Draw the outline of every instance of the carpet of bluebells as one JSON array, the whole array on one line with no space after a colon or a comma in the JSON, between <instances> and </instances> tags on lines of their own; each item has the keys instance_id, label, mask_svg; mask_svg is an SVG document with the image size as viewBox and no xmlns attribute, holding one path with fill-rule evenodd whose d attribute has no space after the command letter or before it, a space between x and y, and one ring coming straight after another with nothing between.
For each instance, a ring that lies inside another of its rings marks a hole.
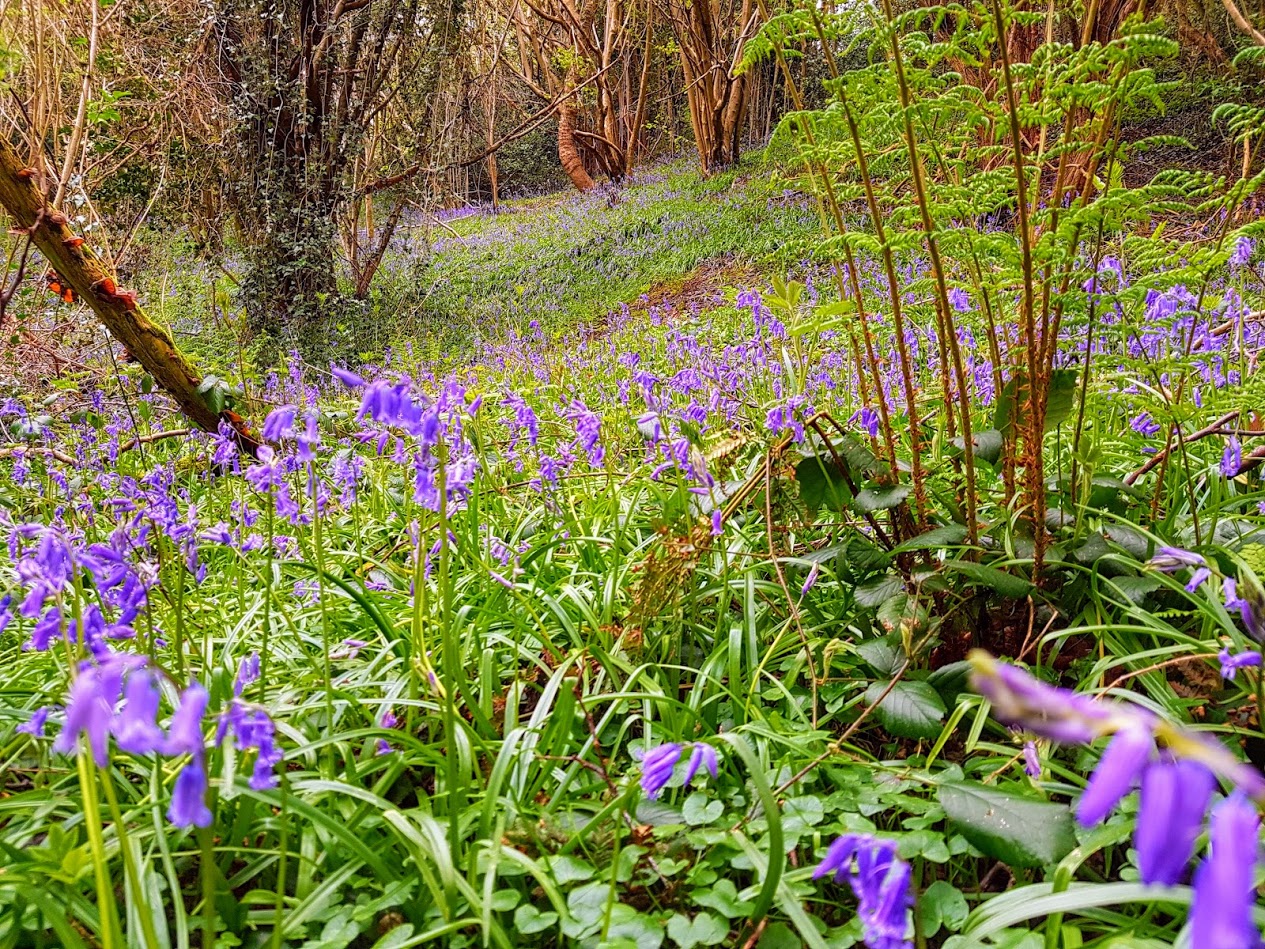
<instances>
[{"instance_id":1,"label":"carpet of bluebells","mask_svg":"<svg viewBox=\"0 0 1265 949\"><path fill-rule=\"evenodd\" d=\"M276 373L238 379L233 394L267 444L248 458L230 437L192 434L140 373L3 401L0 599L0 946L548 946L625 947L1184 946L1213 949L1259 946L1260 668L1265 601L1255 362L1265 332L1255 305L1265 264L1248 236L1229 243L1220 277L1201 291L1107 255L1079 291L1102 306L1099 332L1069 327L1060 364L1073 368L1090 352L1099 369L1084 398L1093 518L1051 519L1053 584L1038 590L1023 577L1023 539L995 503L977 561L948 517L894 551L877 542L905 495L878 484L847 492L812 472L826 452L823 422L850 460L878 452L878 398L895 417L909 412L895 371L885 392L866 389L822 266L797 266L789 284L762 253L746 261L748 280L687 301L635 293L589 324L560 323L535 250L513 284L524 319L435 359L400 344L372 358L314 367L293 356ZM965 284L952 290L973 404L985 418L999 397L985 319ZM591 196L509 216L513 226L444 253L500 256L591 213ZM933 409L938 354L933 325L911 325L904 336ZM954 447L947 436L928 447L932 494L949 488ZM668 254L688 226L660 219L642 237ZM1184 467L1180 480L1133 473L1161 454ZM876 305L880 361L896 366L895 342ZM861 284L881 300L878 263L862 260ZM623 228L655 177L628 187ZM594 279L583 256L558 281ZM734 206L772 207L736 184ZM917 570L897 572L899 555L921 551ZM1055 457L1070 443L1062 427L1048 435ZM1175 424L1188 434L1179 453L1165 438ZM902 263L912 285L926 265Z\"/></svg>"}]
</instances>

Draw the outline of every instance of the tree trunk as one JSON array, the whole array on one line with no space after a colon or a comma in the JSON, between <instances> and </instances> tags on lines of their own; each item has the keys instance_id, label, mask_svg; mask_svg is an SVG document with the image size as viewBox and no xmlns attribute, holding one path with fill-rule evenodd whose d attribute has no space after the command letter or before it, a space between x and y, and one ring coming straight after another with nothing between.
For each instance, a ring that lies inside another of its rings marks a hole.
<instances>
[{"instance_id":1,"label":"tree trunk","mask_svg":"<svg viewBox=\"0 0 1265 949\"><path fill-rule=\"evenodd\" d=\"M253 454L260 444L239 419L214 410L199 389L202 379L162 328L151 323L131 292L120 291L104 262L71 232L65 217L50 207L42 190L36 185L37 171L27 167L10 142L0 136L0 203L32 240L58 274L81 300L88 304L108 330L175 401L183 413L201 429L215 434L223 421L232 427L243 450Z\"/></svg>"},{"instance_id":2,"label":"tree trunk","mask_svg":"<svg viewBox=\"0 0 1265 949\"><path fill-rule=\"evenodd\" d=\"M591 189L596 185L585 168L578 149L576 137L576 109L574 97L569 97L558 105L558 153L562 168L578 191L585 192Z\"/></svg>"}]
</instances>

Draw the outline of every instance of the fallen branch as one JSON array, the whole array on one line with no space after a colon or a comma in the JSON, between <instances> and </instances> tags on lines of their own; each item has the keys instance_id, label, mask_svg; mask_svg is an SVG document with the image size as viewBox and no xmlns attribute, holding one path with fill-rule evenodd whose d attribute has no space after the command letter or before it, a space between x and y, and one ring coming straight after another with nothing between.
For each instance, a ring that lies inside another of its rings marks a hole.
<instances>
[{"instance_id":1,"label":"fallen branch","mask_svg":"<svg viewBox=\"0 0 1265 949\"><path fill-rule=\"evenodd\" d=\"M1176 445L1187 444L1218 433L1223 426L1239 417L1240 411L1234 411L1223 416L1215 422L1185 438L1179 437L1176 443L1158 452L1139 468L1123 478L1125 484L1131 486L1141 477L1160 465ZM1256 449L1255 452L1262 452L1260 457L1265 459L1265 449ZM1246 467L1246 457L1245 463L1243 471Z\"/></svg>"},{"instance_id":2,"label":"fallen branch","mask_svg":"<svg viewBox=\"0 0 1265 949\"><path fill-rule=\"evenodd\" d=\"M242 450L253 455L260 443L238 416L214 410L199 390L202 380L164 330L149 320L132 292L120 290L106 264L69 229L67 217L50 206L44 192L36 183L40 176L36 169L26 167L16 150L8 140L0 136L0 203L13 219L19 232L27 235L78 299L88 304L108 330L175 401L183 413L201 429L215 434L223 421L232 429Z\"/></svg>"}]
</instances>

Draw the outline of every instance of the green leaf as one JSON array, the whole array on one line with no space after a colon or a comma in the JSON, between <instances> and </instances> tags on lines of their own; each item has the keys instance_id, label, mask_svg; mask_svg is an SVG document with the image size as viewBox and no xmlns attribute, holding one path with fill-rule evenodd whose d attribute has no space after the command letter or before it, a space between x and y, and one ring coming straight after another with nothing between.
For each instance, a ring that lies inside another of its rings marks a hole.
<instances>
[{"instance_id":1,"label":"green leaf","mask_svg":"<svg viewBox=\"0 0 1265 949\"><path fill-rule=\"evenodd\" d=\"M750 914L753 904L749 901L739 899L736 886L730 879L721 879L709 888L693 890L690 895L695 904L714 910L727 919L744 918Z\"/></svg>"},{"instance_id":2,"label":"green leaf","mask_svg":"<svg viewBox=\"0 0 1265 949\"><path fill-rule=\"evenodd\" d=\"M968 918L969 909L965 896L955 887L943 880L936 880L918 898L917 910L921 921L921 929L925 936L934 937L942 927L952 932L959 930Z\"/></svg>"},{"instance_id":3,"label":"green leaf","mask_svg":"<svg viewBox=\"0 0 1265 949\"><path fill-rule=\"evenodd\" d=\"M995 464L999 459L1003 445L1003 434L996 429L986 429L972 433L972 447L975 460ZM961 436L957 436L952 439L953 444L961 453L965 453L965 439Z\"/></svg>"},{"instance_id":4,"label":"green leaf","mask_svg":"<svg viewBox=\"0 0 1265 949\"><path fill-rule=\"evenodd\" d=\"M886 697L881 697L888 684L883 682L872 683L865 693L864 700L868 705L877 705L875 713L883 727L891 734L898 737L930 739L937 736L946 713L945 704L937 692L927 682L903 680L897 682Z\"/></svg>"},{"instance_id":5,"label":"green leaf","mask_svg":"<svg viewBox=\"0 0 1265 949\"><path fill-rule=\"evenodd\" d=\"M1003 390L997 400L994 415L994 429L1004 435L1011 426L1018 428L1023 426L1023 419L1030 396L1026 372L1020 370L1005 383ZM1071 413L1075 399L1077 371L1072 369L1057 369L1053 372L1046 391L1046 402L1044 430L1048 431L1062 423Z\"/></svg>"},{"instance_id":6,"label":"green leaf","mask_svg":"<svg viewBox=\"0 0 1265 949\"><path fill-rule=\"evenodd\" d=\"M963 560L953 560L945 563L944 569L964 574L973 585L981 586L991 589L1001 596L1009 598L1024 598L1034 589L1033 584L1025 578L1019 577L994 567Z\"/></svg>"},{"instance_id":7,"label":"green leaf","mask_svg":"<svg viewBox=\"0 0 1265 949\"><path fill-rule=\"evenodd\" d=\"M967 535L967 529L960 525L952 524L935 528L907 540L893 548L892 553L929 549L939 549L944 547L960 545Z\"/></svg>"},{"instance_id":8,"label":"green leaf","mask_svg":"<svg viewBox=\"0 0 1265 949\"><path fill-rule=\"evenodd\" d=\"M721 944L729 934L729 926L724 920L710 913L701 912L693 920L681 913L674 914L668 922L667 929L668 936L682 949L691 949L695 946L709 946Z\"/></svg>"},{"instance_id":9,"label":"green leaf","mask_svg":"<svg viewBox=\"0 0 1265 949\"><path fill-rule=\"evenodd\" d=\"M946 706L954 703L958 695L968 690L969 677L971 670L971 664L964 660L958 662L950 663L931 672L925 681L935 689L945 702Z\"/></svg>"},{"instance_id":10,"label":"green leaf","mask_svg":"<svg viewBox=\"0 0 1265 949\"><path fill-rule=\"evenodd\" d=\"M904 590L903 581L897 576L884 576L874 580L870 581L855 588L854 595L858 605L867 608L874 608L879 606L888 599Z\"/></svg>"},{"instance_id":11,"label":"green leaf","mask_svg":"<svg viewBox=\"0 0 1265 949\"><path fill-rule=\"evenodd\" d=\"M514 925L517 931L524 934L532 934L544 931L555 926L558 920L558 914L552 911L540 912L533 904L525 903L516 909L514 915Z\"/></svg>"},{"instance_id":12,"label":"green leaf","mask_svg":"<svg viewBox=\"0 0 1265 949\"><path fill-rule=\"evenodd\" d=\"M1056 863L1075 847L1076 843L1071 812L1067 806L1037 800L1014 793L967 782L951 782L940 785L937 798L948 816L967 840L980 851L1013 867L1040 867Z\"/></svg>"},{"instance_id":13,"label":"green leaf","mask_svg":"<svg viewBox=\"0 0 1265 949\"><path fill-rule=\"evenodd\" d=\"M800 461L796 467L796 479L799 485L801 498L806 506L814 513L824 506L834 510L842 510L847 506L851 493L842 477L838 472L833 461L811 456Z\"/></svg>"},{"instance_id":14,"label":"green leaf","mask_svg":"<svg viewBox=\"0 0 1265 949\"><path fill-rule=\"evenodd\" d=\"M682 808L682 812L685 822L692 826L705 825L713 822L723 813L724 807L722 802L718 800L709 800L706 794L699 792L694 792L687 797Z\"/></svg>"},{"instance_id":15,"label":"green leaf","mask_svg":"<svg viewBox=\"0 0 1265 949\"><path fill-rule=\"evenodd\" d=\"M855 499L856 508L864 513L893 508L900 504L912 491L912 487L908 485L895 485L893 486L872 486L861 489Z\"/></svg>"},{"instance_id":16,"label":"green leaf","mask_svg":"<svg viewBox=\"0 0 1265 949\"><path fill-rule=\"evenodd\" d=\"M899 636L891 635L876 639L863 641L855 646L855 651L874 671L877 675L890 680L905 663L905 656Z\"/></svg>"}]
</instances>

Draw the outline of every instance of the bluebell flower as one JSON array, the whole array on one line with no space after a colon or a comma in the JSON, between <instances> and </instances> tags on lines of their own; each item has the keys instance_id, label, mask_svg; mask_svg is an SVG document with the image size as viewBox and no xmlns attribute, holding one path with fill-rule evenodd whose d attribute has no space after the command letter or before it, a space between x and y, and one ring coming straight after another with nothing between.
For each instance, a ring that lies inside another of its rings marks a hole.
<instances>
[{"instance_id":1,"label":"bluebell flower","mask_svg":"<svg viewBox=\"0 0 1265 949\"><path fill-rule=\"evenodd\" d=\"M80 670L71 686L67 700L65 722L54 743L54 750L63 754L73 754L77 749L79 735L87 737L89 747L98 766L105 767L108 762L108 743L115 706L118 702L122 688L123 668L118 662L105 665L88 665Z\"/></svg>"},{"instance_id":2,"label":"bluebell flower","mask_svg":"<svg viewBox=\"0 0 1265 949\"><path fill-rule=\"evenodd\" d=\"M700 768L704 768L714 779L718 775L718 758L716 750L709 744L702 742L695 742L688 763L684 781L684 786L689 787Z\"/></svg>"},{"instance_id":3,"label":"bluebell flower","mask_svg":"<svg viewBox=\"0 0 1265 949\"><path fill-rule=\"evenodd\" d=\"M1262 656L1260 652L1254 651L1245 651L1232 656L1228 649L1223 649L1218 656L1220 662L1222 678L1233 681L1238 670L1242 668L1262 666Z\"/></svg>"},{"instance_id":4,"label":"bluebell flower","mask_svg":"<svg viewBox=\"0 0 1265 949\"><path fill-rule=\"evenodd\" d=\"M1215 784L1215 778L1210 770L1196 761L1158 761L1148 766L1142 775L1139 807L1134 840L1141 878L1146 884L1173 885L1179 882L1193 852Z\"/></svg>"},{"instance_id":5,"label":"bluebell flower","mask_svg":"<svg viewBox=\"0 0 1265 949\"><path fill-rule=\"evenodd\" d=\"M1158 433L1161 427L1147 412L1142 412L1130 420L1130 427L1136 432L1146 437L1151 437Z\"/></svg>"},{"instance_id":6,"label":"bluebell flower","mask_svg":"<svg viewBox=\"0 0 1265 949\"><path fill-rule=\"evenodd\" d=\"M1235 242L1231 255L1228 262L1231 268L1238 268L1243 266L1249 262L1255 248L1255 243L1251 238L1245 237L1239 237Z\"/></svg>"},{"instance_id":7,"label":"bluebell flower","mask_svg":"<svg viewBox=\"0 0 1265 949\"><path fill-rule=\"evenodd\" d=\"M26 722L17 726L16 732L34 737L43 737L45 725L53 706L44 706L35 710L30 719Z\"/></svg>"},{"instance_id":8,"label":"bluebell flower","mask_svg":"<svg viewBox=\"0 0 1265 949\"><path fill-rule=\"evenodd\" d=\"M1166 573L1172 573L1184 567L1196 568L1207 567L1207 562L1203 556L1194 552L1171 546L1160 546L1149 562L1152 567Z\"/></svg>"},{"instance_id":9,"label":"bluebell flower","mask_svg":"<svg viewBox=\"0 0 1265 949\"><path fill-rule=\"evenodd\" d=\"M820 570L820 561L815 561L812 565L801 588L800 595L805 597L815 584L818 578Z\"/></svg>"},{"instance_id":10,"label":"bluebell flower","mask_svg":"<svg viewBox=\"0 0 1265 949\"><path fill-rule=\"evenodd\" d=\"M234 697L241 697L246 687L258 680L260 675L261 663L259 653L255 652L241 660L234 683Z\"/></svg>"},{"instance_id":11,"label":"bluebell flower","mask_svg":"<svg viewBox=\"0 0 1265 949\"><path fill-rule=\"evenodd\" d=\"M682 753L682 745L675 743L665 743L645 753L641 761L641 772L640 784L649 799L657 798L672 776L676 764Z\"/></svg>"},{"instance_id":12,"label":"bluebell flower","mask_svg":"<svg viewBox=\"0 0 1265 949\"><path fill-rule=\"evenodd\" d=\"M366 380L357 374L344 368L331 364L331 373L335 379L349 388L358 388L366 385Z\"/></svg>"},{"instance_id":13,"label":"bluebell flower","mask_svg":"<svg viewBox=\"0 0 1265 949\"><path fill-rule=\"evenodd\" d=\"M1038 778L1042 775L1042 767L1035 743L1031 741L1026 741L1023 746L1024 770L1029 777Z\"/></svg>"},{"instance_id":14,"label":"bluebell flower","mask_svg":"<svg viewBox=\"0 0 1265 949\"><path fill-rule=\"evenodd\" d=\"M119 749L136 755L146 755L158 752L164 743L164 736L157 723L160 694L151 674L146 669L139 669L132 672L128 677L124 695L124 704L113 725L115 740Z\"/></svg>"},{"instance_id":15,"label":"bluebell flower","mask_svg":"<svg viewBox=\"0 0 1265 949\"><path fill-rule=\"evenodd\" d=\"M1193 571L1185 586L1186 591L1190 593L1195 593L1202 584L1211 577L1211 570L1207 567L1199 567Z\"/></svg>"},{"instance_id":16,"label":"bluebell flower","mask_svg":"<svg viewBox=\"0 0 1265 949\"><path fill-rule=\"evenodd\" d=\"M1253 922L1253 908L1255 904L1254 876L1259 854L1260 820L1255 807L1240 794L1234 794L1214 807L1210 822L1210 853L1196 870L1193 881L1194 895L1189 918L1192 949L1257 949L1261 944L1260 934Z\"/></svg>"},{"instance_id":17,"label":"bluebell flower","mask_svg":"<svg viewBox=\"0 0 1265 949\"><path fill-rule=\"evenodd\" d=\"M962 313L969 311L971 307L970 297L966 291L956 287L949 290L948 295L948 300L955 312Z\"/></svg>"},{"instance_id":18,"label":"bluebell flower","mask_svg":"<svg viewBox=\"0 0 1265 949\"><path fill-rule=\"evenodd\" d=\"M1231 436L1224 451L1220 465L1220 471L1223 476L1229 478L1235 477L1242 466L1242 456L1241 445L1236 437Z\"/></svg>"},{"instance_id":19,"label":"bluebell flower","mask_svg":"<svg viewBox=\"0 0 1265 949\"><path fill-rule=\"evenodd\" d=\"M209 699L207 691L197 682L193 682L183 692L170 724L167 738L162 751L169 755L189 754L200 755L204 749L203 726L203 718Z\"/></svg>"},{"instance_id":20,"label":"bluebell flower","mask_svg":"<svg viewBox=\"0 0 1265 949\"><path fill-rule=\"evenodd\" d=\"M1043 738L1062 743L1090 743L1105 731L1111 719L1111 711L1085 696L1041 682L1017 667L997 662L982 652L972 653L972 686L991 703L995 716L1004 723L1028 730Z\"/></svg>"},{"instance_id":21,"label":"bluebell flower","mask_svg":"<svg viewBox=\"0 0 1265 949\"><path fill-rule=\"evenodd\" d=\"M294 424L297 412L297 407L290 405L284 405L273 410L266 416L262 428L262 435L267 441L278 442L292 437L294 433Z\"/></svg>"},{"instance_id":22,"label":"bluebell flower","mask_svg":"<svg viewBox=\"0 0 1265 949\"><path fill-rule=\"evenodd\" d=\"M910 890L911 872L910 865L897 857L895 842L866 835L844 835L832 842L825 857L814 871L814 880L832 874L838 882L847 879L858 901L865 942L869 949L905 949L913 944L907 937L913 900Z\"/></svg>"},{"instance_id":23,"label":"bluebell flower","mask_svg":"<svg viewBox=\"0 0 1265 949\"><path fill-rule=\"evenodd\" d=\"M1123 797L1131 791L1138 782L1150 761L1155 749L1154 739L1150 731L1139 724L1121 729L1111 739L1088 783L1077 807L1077 820L1084 826L1091 826L1103 820Z\"/></svg>"},{"instance_id":24,"label":"bluebell flower","mask_svg":"<svg viewBox=\"0 0 1265 949\"><path fill-rule=\"evenodd\" d=\"M174 825L181 828L210 826L212 820L212 815L206 804L208 784L201 752L188 762L177 777L167 815L169 821Z\"/></svg>"}]
</instances>

